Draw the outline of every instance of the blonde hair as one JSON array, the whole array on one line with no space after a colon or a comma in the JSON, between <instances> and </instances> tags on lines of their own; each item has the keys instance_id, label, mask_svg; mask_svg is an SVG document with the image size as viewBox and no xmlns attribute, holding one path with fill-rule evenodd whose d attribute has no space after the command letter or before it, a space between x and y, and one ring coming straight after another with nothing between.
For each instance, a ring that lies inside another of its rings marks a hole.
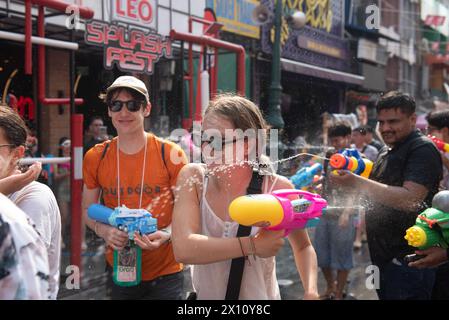
<instances>
[{"instance_id":1,"label":"blonde hair","mask_svg":"<svg viewBox=\"0 0 449 320\"><path fill-rule=\"evenodd\" d=\"M270 128L263 116L262 112L256 104L244 97L229 93L224 93L216 96L209 104L205 112L204 116L212 113L224 117L232 123L235 129L240 129L243 131L250 129L262 134L256 136L260 139L262 139L261 144L265 149L267 138L267 132ZM257 153L258 157L258 163L265 168L269 167L273 173L274 169L269 165L269 158L265 155L261 154ZM258 150L261 153L265 150Z\"/></svg>"}]
</instances>

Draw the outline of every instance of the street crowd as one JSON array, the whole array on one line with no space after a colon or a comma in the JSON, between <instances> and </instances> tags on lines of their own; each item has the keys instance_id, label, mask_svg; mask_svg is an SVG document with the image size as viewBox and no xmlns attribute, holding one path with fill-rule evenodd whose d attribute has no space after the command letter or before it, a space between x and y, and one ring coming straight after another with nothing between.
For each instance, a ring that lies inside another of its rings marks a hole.
<instances>
[{"instance_id":1,"label":"street crowd","mask_svg":"<svg viewBox=\"0 0 449 320\"><path fill-rule=\"evenodd\" d=\"M355 126L343 121L335 123L325 133L329 144L315 190L327 203L329 208L320 218L312 240L305 228L297 228L286 235L285 230L269 230L264 220L247 228L232 220L229 214L230 203L240 196L271 193L277 190L295 188L289 178L278 174L266 153L267 134L228 138L226 131L270 132L260 108L247 98L230 94L219 95L210 102L204 114L199 138L187 136L178 144L145 131L143 120L151 114L150 96L144 83L133 76L120 76L108 87L102 98L117 135L110 136L100 116L89 119L88 134L84 148L82 208L83 222L82 239L87 231L104 240L108 292L111 299L273 300L281 298L276 272L276 256L286 240L290 243L299 278L304 289L303 299L344 299L347 280L353 266L353 254L366 238L372 263L381 271L377 293L379 300L424 300L449 298L448 244L444 238L438 245L427 248L410 246L404 236L422 212L433 207L432 200L436 194L449 188L449 153L437 148L431 136L449 144L449 110L428 113L426 133L416 128L416 102L410 95L395 91L387 92L375 101L377 127ZM70 164L50 165L37 163L24 167L20 162L23 157L51 157L38 154L36 133L9 106L0 106L0 299L58 299L61 251L66 246L70 216ZM157 221L157 231L148 234L134 233L93 218L88 212L94 203L109 208L146 209ZM368 177L346 170L333 170L327 161L335 152L352 148L374 164ZM71 140L61 136L58 157L71 157ZM191 264L193 292L185 293L183 267ZM317 282L320 270L326 280L327 290L319 292ZM202 153L202 162L190 162L193 151ZM136 280L135 285L122 285L133 276ZM420 259L407 260L411 254Z\"/></svg>"}]
</instances>

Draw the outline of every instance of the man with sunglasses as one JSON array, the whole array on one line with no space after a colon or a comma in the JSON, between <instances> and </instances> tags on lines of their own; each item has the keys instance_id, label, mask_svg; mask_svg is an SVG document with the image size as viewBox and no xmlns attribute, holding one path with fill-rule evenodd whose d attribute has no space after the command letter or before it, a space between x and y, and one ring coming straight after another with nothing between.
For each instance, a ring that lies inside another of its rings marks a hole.
<instances>
[{"instance_id":1,"label":"man with sunglasses","mask_svg":"<svg viewBox=\"0 0 449 320\"><path fill-rule=\"evenodd\" d=\"M109 276L109 286L112 299L181 299L183 292L183 280L182 265L175 261L170 236L173 202L172 188L176 183L178 173L187 162L184 152L174 143L164 140L144 131L144 119L150 115L151 106L147 89L143 81L131 76L121 76L108 88L104 97L108 108L108 113L117 132L117 137L95 146L86 153L83 165L84 190L83 195L83 211L87 226L93 230L99 237L103 238L108 246L106 254ZM121 250L128 245L128 234L113 227L87 218L87 210L90 205L97 202L100 197L106 207L113 208L124 205L132 209L146 208L158 220L158 231L149 235L135 236L135 241L142 249L142 281L137 286L121 287L112 282L113 250Z\"/></svg>"}]
</instances>

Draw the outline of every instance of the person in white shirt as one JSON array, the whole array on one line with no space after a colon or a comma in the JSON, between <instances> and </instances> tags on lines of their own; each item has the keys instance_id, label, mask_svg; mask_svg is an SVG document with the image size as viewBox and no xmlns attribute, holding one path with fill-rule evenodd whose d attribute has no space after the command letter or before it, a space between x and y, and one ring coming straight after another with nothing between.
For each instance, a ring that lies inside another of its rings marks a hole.
<instances>
[{"instance_id":1,"label":"person in white shirt","mask_svg":"<svg viewBox=\"0 0 449 320\"><path fill-rule=\"evenodd\" d=\"M47 250L50 273L49 275L50 295L50 299L56 299L59 287L60 246L61 240L61 222L59 209L55 198L48 186L37 182L32 182L7 196L32 219L35 227L45 244ZM0 106L0 157L2 160L2 169L0 173L0 179L5 179L16 174L19 160L24 156L27 130L24 122L17 113L10 108Z\"/></svg>"},{"instance_id":2,"label":"person in white shirt","mask_svg":"<svg viewBox=\"0 0 449 320\"><path fill-rule=\"evenodd\" d=\"M14 205L10 200L0 193L0 300L28 300L33 299L43 300L52 298L49 286L49 267L46 249L43 241L36 230L32 227L32 223L25 213Z\"/></svg>"}]
</instances>

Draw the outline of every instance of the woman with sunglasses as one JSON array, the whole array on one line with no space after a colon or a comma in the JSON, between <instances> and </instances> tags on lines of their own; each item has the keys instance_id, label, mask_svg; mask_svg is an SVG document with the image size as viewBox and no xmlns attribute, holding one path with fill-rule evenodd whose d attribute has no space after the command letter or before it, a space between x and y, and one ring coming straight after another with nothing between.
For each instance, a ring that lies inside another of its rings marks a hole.
<instances>
[{"instance_id":1,"label":"woman with sunglasses","mask_svg":"<svg viewBox=\"0 0 449 320\"><path fill-rule=\"evenodd\" d=\"M108 113L117 132L116 138L96 145L86 153L83 164L83 178L84 182L83 199L83 213L87 226L107 243L106 257L109 275L108 280L112 299L181 299L183 292L183 280L182 265L175 261L170 236L170 232L173 203L173 194L171 190L175 186L178 173L187 162L184 152L175 144L161 139L144 131L144 119L150 115L151 108L147 88L141 80L131 76L121 76L108 88L104 97L108 108ZM113 250L122 251L129 243L128 234L114 227L88 218L87 210L91 204L98 202L100 197L104 205L112 209L122 206L132 209L147 209L157 220L159 230L149 235L135 236L135 243L142 248L141 282L133 286L120 286L112 281Z\"/></svg>"},{"instance_id":2,"label":"woman with sunglasses","mask_svg":"<svg viewBox=\"0 0 449 320\"><path fill-rule=\"evenodd\" d=\"M204 164L189 164L181 170L175 194L176 198L173 216L173 242L176 259L183 263L193 265L192 280L198 299L224 300L226 296L231 263L234 258L251 256L245 261L239 299L280 299L280 292L276 277L275 256L284 243L284 231L268 231L254 226L249 237L236 237L239 225L230 219L228 209L231 202L239 196L245 195L253 175L253 169L249 161L256 160L259 164L265 162L263 156L251 159L257 144L264 151L267 126L258 107L250 101L242 97L223 94L210 103L205 113L202 125L201 145ZM305 290L304 299L318 299L317 286L317 262L315 252L305 230L295 230L288 236L295 258L296 265ZM264 176L262 186L262 193L269 193L274 190L292 188L291 183L285 178L272 173ZM236 138L226 137L229 132L256 132L243 138L235 134ZM242 159L239 158L237 149L243 146Z\"/></svg>"}]
</instances>

